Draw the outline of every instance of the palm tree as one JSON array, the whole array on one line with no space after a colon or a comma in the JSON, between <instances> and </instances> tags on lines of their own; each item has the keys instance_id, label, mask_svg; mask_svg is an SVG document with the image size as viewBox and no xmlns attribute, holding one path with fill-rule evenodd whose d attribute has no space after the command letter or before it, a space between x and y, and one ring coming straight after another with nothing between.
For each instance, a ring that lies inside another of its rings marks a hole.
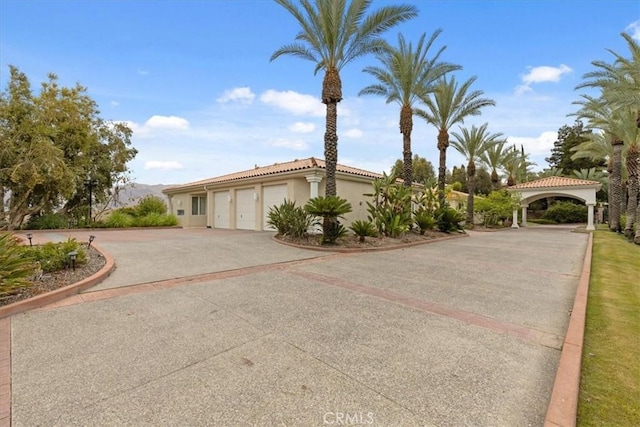
<instances>
[{"instance_id":1,"label":"palm tree","mask_svg":"<svg viewBox=\"0 0 640 427\"><path fill-rule=\"evenodd\" d=\"M491 171L491 182L492 190L495 191L500 189L500 178L497 171L504 166L507 156L507 146L506 148L507 141L500 141L490 146L480 155L480 159Z\"/></svg>"},{"instance_id":2,"label":"palm tree","mask_svg":"<svg viewBox=\"0 0 640 427\"><path fill-rule=\"evenodd\" d=\"M451 132L455 139L451 141L451 145L468 160L467 168L468 184L467 219L467 223L469 227L473 227L474 211L474 196L476 184L476 168L475 161L480 159L482 154L492 145L506 141L499 139L504 135L501 133L496 133L490 134L487 130L488 124L486 123L478 128L473 125L470 131L466 128L460 128L462 133Z\"/></svg>"},{"instance_id":3,"label":"palm tree","mask_svg":"<svg viewBox=\"0 0 640 427\"><path fill-rule=\"evenodd\" d=\"M507 186L512 186L519 182L527 182L532 176L532 172L530 168L537 163L529 161L529 154L525 152L522 144L519 151L514 144L512 148L508 149L503 165L508 174L507 182Z\"/></svg>"},{"instance_id":4,"label":"palm tree","mask_svg":"<svg viewBox=\"0 0 640 427\"><path fill-rule=\"evenodd\" d=\"M416 109L416 114L438 129L437 145L439 151L438 190L440 203L444 205L445 199L446 161L446 151L449 145L449 129L455 124L462 124L467 117L481 114L481 108L496 105L492 99L482 98L483 91L477 90L469 93L471 86L477 77L470 78L459 87L454 76L449 80L444 78L438 82L430 96L421 97L422 102L426 105L427 110Z\"/></svg>"},{"instance_id":5,"label":"palm tree","mask_svg":"<svg viewBox=\"0 0 640 427\"><path fill-rule=\"evenodd\" d=\"M612 163L610 178L610 230L620 231L620 217L623 198L622 189L622 145L626 142L629 146L626 165L629 176L629 204L627 205L628 223L640 221L640 215L637 208L638 179L638 159L639 153L637 137L637 128L640 124L640 46L629 34L621 33L630 50L630 58L626 58L609 49L615 58L614 62L595 61L591 64L597 69L582 76L585 81L576 88L597 88L602 91L598 99L583 95L584 101L578 103L583 105L581 112L595 113L591 118L594 126L603 130L611 136L611 142L613 146ZM640 244L640 232L636 232L635 242ZM630 236L631 228L625 232Z\"/></svg>"},{"instance_id":6,"label":"palm tree","mask_svg":"<svg viewBox=\"0 0 640 427\"><path fill-rule=\"evenodd\" d=\"M358 58L370 53L378 52L385 46L385 42L380 38L381 34L400 23L417 16L417 8L411 5L385 6L367 14L373 0L315 0L312 4L311 0L275 0L278 4L286 9L296 20L301 28L293 43L285 45L273 53L270 59L272 61L284 55L290 55L314 62L316 66L314 72L324 70L324 74L321 100L326 106L326 128L324 138L324 147L326 166L326 196L333 196L337 195L335 174L338 156L337 145L338 141L337 128L337 105L342 99L342 84L339 72L345 65Z\"/></svg>"},{"instance_id":7,"label":"palm tree","mask_svg":"<svg viewBox=\"0 0 640 427\"><path fill-rule=\"evenodd\" d=\"M390 47L376 54L376 58L381 62L381 66L368 66L363 70L374 77L379 82L366 87L360 91L359 95L368 94L377 95L385 97L387 103L396 102L401 106L399 124L400 132L403 136L403 167L404 183L407 187L413 184L413 176L411 142L411 135L413 127L414 103L431 91L435 81L452 71L459 70L461 66L437 61L447 46L441 47L432 59L427 58L428 51L442 30L436 30L425 44L426 34L422 34L414 51L412 43L407 43L403 35L398 34L398 47Z\"/></svg>"}]
</instances>

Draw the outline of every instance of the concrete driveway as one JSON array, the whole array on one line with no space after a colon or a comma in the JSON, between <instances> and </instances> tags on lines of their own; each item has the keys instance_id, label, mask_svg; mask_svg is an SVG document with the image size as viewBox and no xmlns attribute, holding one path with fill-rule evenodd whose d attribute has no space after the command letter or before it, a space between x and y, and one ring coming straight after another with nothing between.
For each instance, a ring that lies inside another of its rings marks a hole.
<instances>
[{"instance_id":1,"label":"concrete driveway","mask_svg":"<svg viewBox=\"0 0 640 427\"><path fill-rule=\"evenodd\" d=\"M96 231L96 242L116 258L117 269L106 281L80 298L71 299L51 307L14 316L11 321L13 426L202 425L342 425L535 426L543 423L588 236L568 231L530 228L489 233L472 232L469 237L386 252L339 254L292 248L273 242L269 233L193 229L114 232ZM56 240L67 236L52 234L41 237Z\"/></svg>"}]
</instances>

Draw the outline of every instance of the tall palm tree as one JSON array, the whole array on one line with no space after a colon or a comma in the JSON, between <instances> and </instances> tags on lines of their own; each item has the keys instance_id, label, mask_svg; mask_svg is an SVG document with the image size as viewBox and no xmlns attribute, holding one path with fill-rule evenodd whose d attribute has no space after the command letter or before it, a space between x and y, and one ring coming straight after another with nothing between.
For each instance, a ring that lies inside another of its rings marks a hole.
<instances>
[{"instance_id":1,"label":"tall palm tree","mask_svg":"<svg viewBox=\"0 0 640 427\"><path fill-rule=\"evenodd\" d=\"M400 23L417 16L417 8L411 5L385 6L367 14L373 0L315 0L312 4L311 0L274 0L296 19L301 28L293 43L285 45L274 52L270 59L272 61L284 55L290 55L311 61L316 64L314 72L324 71L321 100L326 106L326 128L324 138L324 147L326 166L326 196L336 196L336 180L335 175L338 156L337 145L338 141L337 128L337 105L342 99L342 84L339 71L348 63L367 54L378 52L385 46L385 42L380 38L381 34Z\"/></svg>"},{"instance_id":2,"label":"tall palm tree","mask_svg":"<svg viewBox=\"0 0 640 427\"><path fill-rule=\"evenodd\" d=\"M368 94L386 97L386 103L395 102L401 106L399 124L400 132L403 136L403 171L405 186L411 186L413 181L412 155L411 148L411 135L413 127L414 103L431 91L435 82L449 72L461 69L461 66L439 61L439 57L447 46L442 46L430 60L427 56L428 51L442 30L438 29L426 42L426 34L422 34L414 50L412 43L407 43L403 35L398 34L398 47L391 46L375 55L380 62L382 66L368 66L363 71L373 76L379 82L361 89L359 95Z\"/></svg>"},{"instance_id":3,"label":"tall palm tree","mask_svg":"<svg viewBox=\"0 0 640 427\"><path fill-rule=\"evenodd\" d=\"M508 174L507 181L507 186L512 186L519 182L527 182L532 176L531 167L537 164L529 160L529 154L525 152L522 144L519 151L515 145L514 145L507 150L503 165Z\"/></svg>"},{"instance_id":4,"label":"tall palm tree","mask_svg":"<svg viewBox=\"0 0 640 427\"><path fill-rule=\"evenodd\" d=\"M470 130L466 128L460 128L461 134L452 131L454 139L451 144L457 151L465 157L468 162L467 167L468 196L467 207L467 223L469 227L473 227L474 211L474 199L476 184L476 168L475 161L480 159L482 155L491 145L504 142L502 133L494 133L492 134L487 131L488 124L486 122L478 128L474 124Z\"/></svg>"},{"instance_id":5,"label":"tall palm tree","mask_svg":"<svg viewBox=\"0 0 640 427\"><path fill-rule=\"evenodd\" d=\"M611 142L613 146L612 165L610 177L610 220L609 225L611 230L620 231L620 218L623 196L622 191L621 171L623 166L622 155L622 146L625 142L630 145L627 155L626 165L629 176L628 186L630 199L627 208L627 214L632 216L631 221L640 221L640 211L637 207L638 177L638 155L637 126L640 126L640 46L629 34L621 33L630 50L630 57L626 58L609 49L608 50L615 58L615 62L595 61L591 63L596 69L583 76L584 82L576 88L597 88L601 90L600 97L596 99L583 96L586 101L579 103L584 106L581 111L588 110L594 110L594 105L607 113L598 115L593 119L594 127L598 127L611 135ZM640 232L636 232L635 242L640 244ZM627 158L630 150L632 159ZM631 230L627 230L627 234L631 235ZM632 127L636 130L633 136Z\"/></svg>"},{"instance_id":6,"label":"tall palm tree","mask_svg":"<svg viewBox=\"0 0 640 427\"><path fill-rule=\"evenodd\" d=\"M635 123L636 112L629 107L613 108L604 95L597 98L587 95L582 95L581 100L573 103L583 107L575 114L579 117L587 119L587 126L591 128L600 129L610 138L611 149L611 165L609 173L609 228L613 231L621 231L621 218L624 194L622 190L624 162L624 142L634 144L637 137L637 127Z\"/></svg>"},{"instance_id":7,"label":"tall palm tree","mask_svg":"<svg viewBox=\"0 0 640 427\"><path fill-rule=\"evenodd\" d=\"M445 199L446 161L446 151L449 145L449 129L455 124L463 124L466 117L479 115L483 107L496 105L492 99L482 98L484 92L479 90L470 91L470 87L475 81L477 77L471 77L460 86L453 76L449 81L445 77L437 83L432 93L428 96L420 98L426 106L426 110L416 109L416 114L438 129L437 145L439 152L438 185L439 202L444 205Z\"/></svg>"},{"instance_id":8,"label":"tall palm tree","mask_svg":"<svg viewBox=\"0 0 640 427\"><path fill-rule=\"evenodd\" d=\"M491 183L492 191L500 190L500 178L498 174L498 170L504 167L508 152L508 148L506 147L507 141L503 140L491 145L480 155L480 159L491 171Z\"/></svg>"}]
</instances>

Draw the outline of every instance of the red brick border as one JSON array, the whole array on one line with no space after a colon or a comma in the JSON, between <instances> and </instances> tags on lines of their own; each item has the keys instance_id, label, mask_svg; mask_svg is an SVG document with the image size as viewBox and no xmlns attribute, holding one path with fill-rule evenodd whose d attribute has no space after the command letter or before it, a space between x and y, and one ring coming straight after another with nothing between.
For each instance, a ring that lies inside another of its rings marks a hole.
<instances>
[{"instance_id":1,"label":"red brick border","mask_svg":"<svg viewBox=\"0 0 640 427\"><path fill-rule=\"evenodd\" d=\"M591 266L593 243L593 233L590 233L582 270L576 293L571 317L564 342L560 360L545 420L545 427L576 427L577 414L584 333Z\"/></svg>"},{"instance_id":2,"label":"red brick border","mask_svg":"<svg viewBox=\"0 0 640 427\"><path fill-rule=\"evenodd\" d=\"M401 249L408 247L440 242L462 237L469 237L469 233L452 235L434 238L434 239L402 243L390 246L353 248L348 248L340 247L301 245L286 241L276 238L276 235L272 236L272 240L278 243L289 246L301 249L306 249L315 251L341 253L358 253L363 252L386 251Z\"/></svg>"},{"instance_id":3,"label":"red brick border","mask_svg":"<svg viewBox=\"0 0 640 427\"><path fill-rule=\"evenodd\" d=\"M0 319L0 427L11 426L11 318Z\"/></svg>"},{"instance_id":4,"label":"red brick border","mask_svg":"<svg viewBox=\"0 0 640 427\"><path fill-rule=\"evenodd\" d=\"M10 304L0 308L0 319L54 303L77 294L101 282L109 276L115 267L115 262L112 256L106 252L100 249L97 245L93 244L92 247L102 254L105 258L106 262L102 269L87 278L75 283L44 294Z\"/></svg>"}]
</instances>

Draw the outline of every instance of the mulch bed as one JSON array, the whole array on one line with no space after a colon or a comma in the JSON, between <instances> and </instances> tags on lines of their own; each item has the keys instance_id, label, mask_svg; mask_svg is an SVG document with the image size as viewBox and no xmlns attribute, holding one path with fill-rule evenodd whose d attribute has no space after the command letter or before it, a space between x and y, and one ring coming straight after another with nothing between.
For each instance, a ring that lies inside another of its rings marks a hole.
<instances>
[{"instance_id":1,"label":"mulch bed","mask_svg":"<svg viewBox=\"0 0 640 427\"><path fill-rule=\"evenodd\" d=\"M338 239L334 245L321 245L322 234L311 234L304 238L297 238L290 236L276 236L275 238L284 242L290 243L301 246L317 247L343 249L356 249L389 248L398 247L405 244L435 240L441 238L451 236L451 234L435 231L427 231L424 235L414 232L409 232L398 238L384 237L386 236L376 237L366 237L364 242L360 242L357 236L351 235Z\"/></svg>"},{"instance_id":2,"label":"mulch bed","mask_svg":"<svg viewBox=\"0 0 640 427\"><path fill-rule=\"evenodd\" d=\"M0 306L4 306L10 304L61 288L68 285L76 283L92 275L100 270L106 263L105 258L97 251L93 248L87 249L87 264L80 266L76 266L75 272L72 268L44 274L39 280L35 281L29 286L16 290L9 294L0 294Z\"/></svg>"}]
</instances>

